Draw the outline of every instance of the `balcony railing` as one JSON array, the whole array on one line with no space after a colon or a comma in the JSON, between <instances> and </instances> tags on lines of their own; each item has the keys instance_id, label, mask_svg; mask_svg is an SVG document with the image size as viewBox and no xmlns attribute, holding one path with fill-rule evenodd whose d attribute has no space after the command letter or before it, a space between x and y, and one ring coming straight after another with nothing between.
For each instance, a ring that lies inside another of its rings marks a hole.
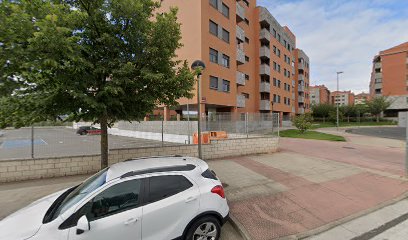
<instances>
[{"instance_id":1,"label":"balcony railing","mask_svg":"<svg viewBox=\"0 0 408 240\"><path fill-rule=\"evenodd\" d=\"M260 40L265 40L270 42L271 36L270 32L266 29L264 27L260 32Z\"/></svg>"},{"instance_id":2,"label":"balcony railing","mask_svg":"<svg viewBox=\"0 0 408 240\"><path fill-rule=\"evenodd\" d=\"M305 98L303 96L299 96L298 99L299 104L300 103L304 103L305 102Z\"/></svg>"},{"instance_id":3,"label":"balcony railing","mask_svg":"<svg viewBox=\"0 0 408 240\"><path fill-rule=\"evenodd\" d=\"M303 107L299 107L298 110L299 115L300 114L304 114L305 113L305 109Z\"/></svg>"},{"instance_id":4,"label":"balcony railing","mask_svg":"<svg viewBox=\"0 0 408 240\"><path fill-rule=\"evenodd\" d=\"M237 48L237 57L236 57L238 64L244 64L245 62L245 54L243 50L239 48Z\"/></svg>"},{"instance_id":5,"label":"balcony railing","mask_svg":"<svg viewBox=\"0 0 408 240\"><path fill-rule=\"evenodd\" d=\"M270 83L266 82L261 82L260 85L260 92L263 92L270 93L271 90Z\"/></svg>"},{"instance_id":6,"label":"balcony railing","mask_svg":"<svg viewBox=\"0 0 408 240\"><path fill-rule=\"evenodd\" d=\"M260 67L260 75L266 75L270 76L270 72L271 72L270 68L271 67L265 64L261 64Z\"/></svg>"},{"instance_id":7,"label":"balcony railing","mask_svg":"<svg viewBox=\"0 0 408 240\"><path fill-rule=\"evenodd\" d=\"M237 107L240 108L244 108L245 106L245 96L241 95L237 95Z\"/></svg>"},{"instance_id":8,"label":"balcony railing","mask_svg":"<svg viewBox=\"0 0 408 240\"><path fill-rule=\"evenodd\" d=\"M306 87L302 84L298 84L298 92L304 92L305 88Z\"/></svg>"},{"instance_id":9,"label":"balcony railing","mask_svg":"<svg viewBox=\"0 0 408 240\"><path fill-rule=\"evenodd\" d=\"M305 69L305 65L303 61L299 63L298 64L298 69L304 70Z\"/></svg>"},{"instance_id":10,"label":"balcony railing","mask_svg":"<svg viewBox=\"0 0 408 240\"><path fill-rule=\"evenodd\" d=\"M270 48L266 47L268 46L264 46L260 48L260 57L262 58L266 58L270 59Z\"/></svg>"},{"instance_id":11,"label":"balcony railing","mask_svg":"<svg viewBox=\"0 0 408 240\"><path fill-rule=\"evenodd\" d=\"M245 18L245 11L244 7L242 7L237 1L236 4L236 10L237 22L243 21Z\"/></svg>"},{"instance_id":12,"label":"balcony railing","mask_svg":"<svg viewBox=\"0 0 408 240\"><path fill-rule=\"evenodd\" d=\"M305 81L305 78L303 74L299 74L298 76L298 80L301 81Z\"/></svg>"},{"instance_id":13,"label":"balcony railing","mask_svg":"<svg viewBox=\"0 0 408 240\"><path fill-rule=\"evenodd\" d=\"M381 69L382 67L382 63L381 62L377 62L374 64L374 68L377 69Z\"/></svg>"},{"instance_id":14,"label":"balcony railing","mask_svg":"<svg viewBox=\"0 0 408 240\"><path fill-rule=\"evenodd\" d=\"M236 28L236 38L242 41L243 43L245 40L245 32L242 28L237 25Z\"/></svg>"},{"instance_id":15,"label":"balcony railing","mask_svg":"<svg viewBox=\"0 0 408 240\"><path fill-rule=\"evenodd\" d=\"M375 73L375 79L377 79L382 78L382 74L380 71L379 73Z\"/></svg>"},{"instance_id":16,"label":"balcony railing","mask_svg":"<svg viewBox=\"0 0 408 240\"><path fill-rule=\"evenodd\" d=\"M241 72L237 71L236 76L236 83L239 85L245 85L245 74Z\"/></svg>"},{"instance_id":17,"label":"balcony railing","mask_svg":"<svg viewBox=\"0 0 408 240\"><path fill-rule=\"evenodd\" d=\"M260 103L260 110L269 111L271 110L270 101L268 100L261 100Z\"/></svg>"}]
</instances>

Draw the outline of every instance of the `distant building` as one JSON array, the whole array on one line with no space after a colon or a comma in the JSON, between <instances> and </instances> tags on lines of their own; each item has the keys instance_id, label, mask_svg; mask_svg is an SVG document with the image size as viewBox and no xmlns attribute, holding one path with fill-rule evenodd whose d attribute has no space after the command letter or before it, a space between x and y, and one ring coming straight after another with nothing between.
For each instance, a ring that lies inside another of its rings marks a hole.
<instances>
[{"instance_id":1,"label":"distant building","mask_svg":"<svg viewBox=\"0 0 408 240\"><path fill-rule=\"evenodd\" d=\"M381 96L386 96L392 103L386 112L386 116L397 116L399 111L408 111L408 42L402 44L380 52L377 56L374 57L371 77L370 86L370 97Z\"/></svg>"},{"instance_id":2,"label":"distant building","mask_svg":"<svg viewBox=\"0 0 408 240\"><path fill-rule=\"evenodd\" d=\"M370 94L362 92L362 93L355 95L355 97L354 104L357 105L366 104L370 99Z\"/></svg>"},{"instance_id":3,"label":"distant building","mask_svg":"<svg viewBox=\"0 0 408 240\"><path fill-rule=\"evenodd\" d=\"M330 103L330 92L328 88L324 85L319 85L317 86L310 86L310 103L311 105L328 104Z\"/></svg>"},{"instance_id":4,"label":"distant building","mask_svg":"<svg viewBox=\"0 0 408 240\"><path fill-rule=\"evenodd\" d=\"M345 106L346 105L354 105L355 98L354 93L353 93L350 91L335 91L331 93L331 103L335 105Z\"/></svg>"}]
</instances>

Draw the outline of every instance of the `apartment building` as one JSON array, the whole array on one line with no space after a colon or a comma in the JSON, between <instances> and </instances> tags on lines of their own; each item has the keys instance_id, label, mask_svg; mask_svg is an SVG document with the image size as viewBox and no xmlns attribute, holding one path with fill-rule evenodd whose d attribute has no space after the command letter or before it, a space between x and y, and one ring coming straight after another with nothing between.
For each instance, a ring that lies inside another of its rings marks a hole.
<instances>
[{"instance_id":1,"label":"apartment building","mask_svg":"<svg viewBox=\"0 0 408 240\"><path fill-rule=\"evenodd\" d=\"M355 95L354 105L355 103L355 105L359 105L366 104L370 99L370 94L362 92L362 93Z\"/></svg>"},{"instance_id":2,"label":"apartment building","mask_svg":"<svg viewBox=\"0 0 408 240\"><path fill-rule=\"evenodd\" d=\"M370 85L370 97L380 96L384 96L388 97L392 104L391 105L386 112L387 116L396 116L399 111L408 111L408 42L402 44L380 52L374 57Z\"/></svg>"},{"instance_id":3,"label":"apartment building","mask_svg":"<svg viewBox=\"0 0 408 240\"><path fill-rule=\"evenodd\" d=\"M331 103L330 96L330 92L328 88L324 85L319 85L317 86L310 86L309 90L310 94L310 104L313 105L325 104L329 104Z\"/></svg>"},{"instance_id":4,"label":"apartment building","mask_svg":"<svg viewBox=\"0 0 408 240\"><path fill-rule=\"evenodd\" d=\"M343 106L348 105L354 105L355 97L354 93L353 93L350 91L335 91L331 93L331 104Z\"/></svg>"},{"instance_id":5,"label":"apartment building","mask_svg":"<svg viewBox=\"0 0 408 240\"><path fill-rule=\"evenodd\" d=\"M207 65L201 79L201 100L195 96L191 99L180 99L177 111L181 113L186 110L188 103L190 110L194 111L199 103L204 114L219 112L258 112L263 113L278 112L283 120L297 113L303 113L302 109L307 109L309 103L307 102L309 77L309 60L302 50L296 49L296 37L287 27L281 26L267 9L256 5L256 0L204 0L200 1L182 0L162 0L162 9L166 10L172 7L178 7L179 11L178 18L181 24L182 40L183 47L177 51L178 57L191 63L195 60L201 60ZM302 72L298 71L297 66L302 67ZM304 101L298 105L298 100Z\"/></svg>"}]
</instances>

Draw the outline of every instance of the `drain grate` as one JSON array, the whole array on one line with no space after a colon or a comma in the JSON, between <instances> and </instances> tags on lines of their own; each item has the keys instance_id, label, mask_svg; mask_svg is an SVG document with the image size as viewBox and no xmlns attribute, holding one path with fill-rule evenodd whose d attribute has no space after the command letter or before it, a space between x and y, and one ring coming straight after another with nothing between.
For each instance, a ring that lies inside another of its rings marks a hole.
<instances>
[{"instance_id":1,"label":"drain grate","mask_svg":"<svg viewBox=\"0 0 408 240\"><path fill-rule=\"evenodd\" d=\"M356 148L352 147L345 146L342 148L349 149L354 149Z\"/></svg>"}]
</instances>

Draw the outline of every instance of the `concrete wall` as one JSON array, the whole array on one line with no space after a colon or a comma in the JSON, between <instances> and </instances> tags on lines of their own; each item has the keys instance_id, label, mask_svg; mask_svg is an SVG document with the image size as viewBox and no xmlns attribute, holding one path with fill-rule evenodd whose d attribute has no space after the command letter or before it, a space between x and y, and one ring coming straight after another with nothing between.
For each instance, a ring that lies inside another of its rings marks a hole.
<instances>
[{"instance_id":1,"label":"concrete wall","mask_svg":"<svg viewBox=\"0 0 408 240\"><path fill-rule=\"evenodd\" d=\"M398 115L398 126L401 127L405 127L407 126L407 122L408 112L399 112Z\"/></svg>"},{"instance_id":2,"label":"concrete wall","mask_svg":"<svg viewBox=\"0 0 408 240\"><path fill-rule=\"evenodd\" d=\"M0 160L0 183L17 181L35 179L85 174L90 174L96 172L100 169L100 155L92 155L88 156L65 157L53 158L32 159L10 160ZM214 159L218 158L244 155L276 152L278 148L278 138L268 138L263 137L259 138L239 139L231 139L218 141L214 141L209 145L203 145L203 155L204 159ZM109 164L116 163L127 159L148 156L171 155L179 154L185 156L192 156L197 157L197 145L182 145L180 146L152 147L146 148L120 149L110 150L109 155Z\"/></svg>"}]
</instances>

